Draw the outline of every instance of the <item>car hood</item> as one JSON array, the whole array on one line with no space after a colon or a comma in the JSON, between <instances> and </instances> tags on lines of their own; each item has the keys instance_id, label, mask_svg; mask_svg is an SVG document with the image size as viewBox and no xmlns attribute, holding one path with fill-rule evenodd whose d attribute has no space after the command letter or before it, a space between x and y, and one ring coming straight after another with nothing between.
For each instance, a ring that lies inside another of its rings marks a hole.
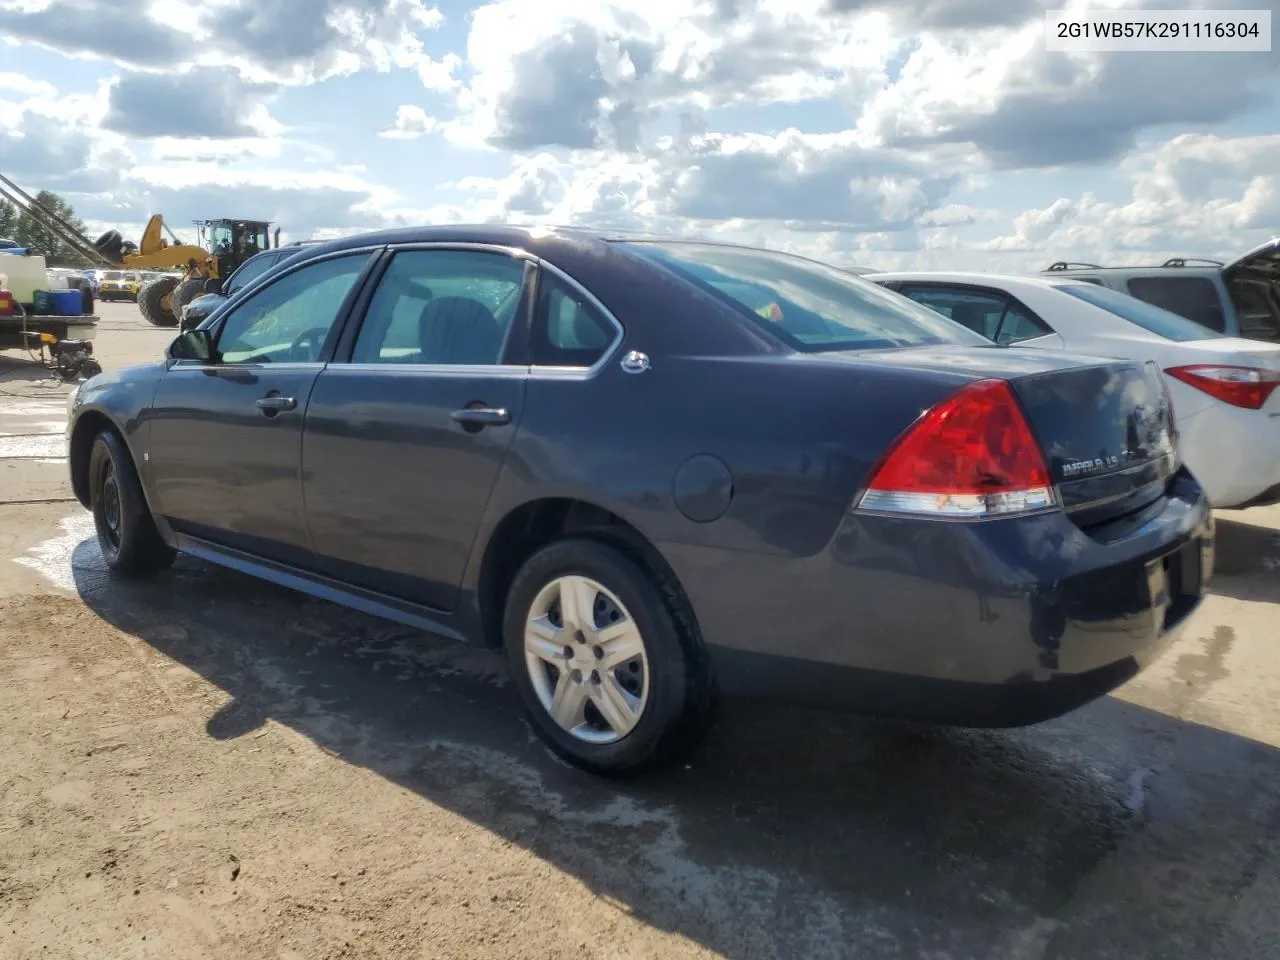
<instances>
[{"instance_id":1,"label":"car hood","mask_svg":"<svg viewBox=\"0 0 1280 960\"><path fill-rule=\"evenodd\" d=\"M1280 281L1280 238L1276 238L1249 251L1224 267L1223 272L1225 277L1246 273L1256 276L1261 276L1273 281Z\"/></svg>"}]
</instances>

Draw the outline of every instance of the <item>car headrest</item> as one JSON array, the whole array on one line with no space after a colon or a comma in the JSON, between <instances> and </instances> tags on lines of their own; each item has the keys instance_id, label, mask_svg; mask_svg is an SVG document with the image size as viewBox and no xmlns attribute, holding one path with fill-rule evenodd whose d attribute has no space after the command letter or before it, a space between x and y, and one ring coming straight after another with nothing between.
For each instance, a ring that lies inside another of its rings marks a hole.
<instances>
[{"instance_id":1,"label":"car headrest","mask_svg":"<svg viewBox=\"0 0 1280 960\"><path fill-rule=\"evenodd\" d=\"M973 303L960 302L953 306L951 312L951 319L982 335L986 335L986 321L987 311L983 306Z\"/></svg>"},{"instance_id":2,"label":"car headrest","mask_svg":"<svg viewBox=\"0 0 1280 960\"><path fill-rule=\"evenodd\" d=\"M496 364L499 360L502 338L502 331L493 313L483 304L469 297L435 297L422 309L419 319L420 362L427 364Z\"/></svg>"}]
</instances>

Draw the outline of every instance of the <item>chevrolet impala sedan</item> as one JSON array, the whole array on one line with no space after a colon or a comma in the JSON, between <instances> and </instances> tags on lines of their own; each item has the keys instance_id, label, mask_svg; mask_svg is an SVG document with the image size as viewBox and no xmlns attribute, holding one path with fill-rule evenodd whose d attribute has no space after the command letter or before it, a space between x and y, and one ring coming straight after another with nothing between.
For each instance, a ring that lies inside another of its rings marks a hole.
<instances>
[{"instance_id":1,"label":"chevrolet impala sedan","mask_svg":"<svg viewBox=\"0 0 1280 960\"><path fill-rule=\"evenodd\" d=\"M997 345L933 311L840 269L761 249L550 230L448 226L377 233L320 244L249 284L171 345L163 361L92 377L69 401L70 470L76 496L93 514L104 558L119 576L157 575L181 552L439 634L504 649L531 725L558 754L593 772L622 775L673 759L698 741L721 694L772 698L944 723L1001 727L1039 722L1080 706L1123 683L1163 650L1200 602L1213 562L1213 520L1198 482L1181 464L1167 386L1156 366Z\"/></svg>"}]
</instances>

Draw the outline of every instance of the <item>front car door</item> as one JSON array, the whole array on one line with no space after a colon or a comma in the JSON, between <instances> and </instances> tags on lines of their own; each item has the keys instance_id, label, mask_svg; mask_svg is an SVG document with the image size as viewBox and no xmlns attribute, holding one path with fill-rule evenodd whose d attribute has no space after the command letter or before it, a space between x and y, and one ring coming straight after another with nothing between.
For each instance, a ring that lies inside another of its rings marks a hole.
<instances>
[{"instance_id":1,"label":"front car door","mask_svg":"<svg viewBox=\"0 0 1280 960\"><path fill-rule=\"evenodd\" d=\"M318 376L306 415L303 451L304 487L312 540L325 572L347 583L439 611L452 612L481 518L516 430L524 402L528 365L513 361L522 350L532 265L503 248L427 248L397 250L379 279L361 323L339 349L339 356Z\"/></svg>"},{"instance_id":2,"label":"front car door","mask_svg":"<svg viewBox=\"0 0 1280 960\"><path fill-rule=\"evenodd\" d=\"M312 558L301 497L301 430L308 397L336 337L339 322L375 255L368 250L313 261L274 280L231 309L218 321L214 362L176 361L164 376L154 398L146 466L157 510L179 533L292 565L307 566Z\"/></svg>"}]
</instances>

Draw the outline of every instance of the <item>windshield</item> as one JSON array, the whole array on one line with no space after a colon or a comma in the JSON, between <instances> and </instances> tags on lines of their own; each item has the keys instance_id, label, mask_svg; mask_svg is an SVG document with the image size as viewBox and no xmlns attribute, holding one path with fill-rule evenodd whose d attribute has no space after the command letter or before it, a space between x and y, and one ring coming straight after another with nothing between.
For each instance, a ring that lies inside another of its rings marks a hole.
<instances>
[{"instance_id":1,"label":"windshield","mask_svg":"<svg viewBox=\"0 0 1280 960\"><path fill-rule=\"evenodd\" d=\"M123 277L120 271L108 271L103 274L103 279L108 280L119 280Z\"/></svg>"},{"instance_id":2,"label":"windshield","mask_svg":"<svg viewBox=\"0 0 1280 960\"><path fill-rule=\"evenodd\" d=\"M988 340L937 313L884 288L843 271L804 258L764 250L699 243L625 242L628 248L712 293L795 349L808 352L919 346L945 343L992 346Z\"/></svg>"},{"instance_id":3,"label":"windshield","mask_svg":"<svg viewBox=\"0 0 1280 960\"><path fill-rule=\"evenodd\" d=\"M1219 338L1223 335L1184 317L1107 287L1082 284L1056 285L1056 289L1096 306L1163 338L1179 342Z\"/></svg>"}]
</instances>

